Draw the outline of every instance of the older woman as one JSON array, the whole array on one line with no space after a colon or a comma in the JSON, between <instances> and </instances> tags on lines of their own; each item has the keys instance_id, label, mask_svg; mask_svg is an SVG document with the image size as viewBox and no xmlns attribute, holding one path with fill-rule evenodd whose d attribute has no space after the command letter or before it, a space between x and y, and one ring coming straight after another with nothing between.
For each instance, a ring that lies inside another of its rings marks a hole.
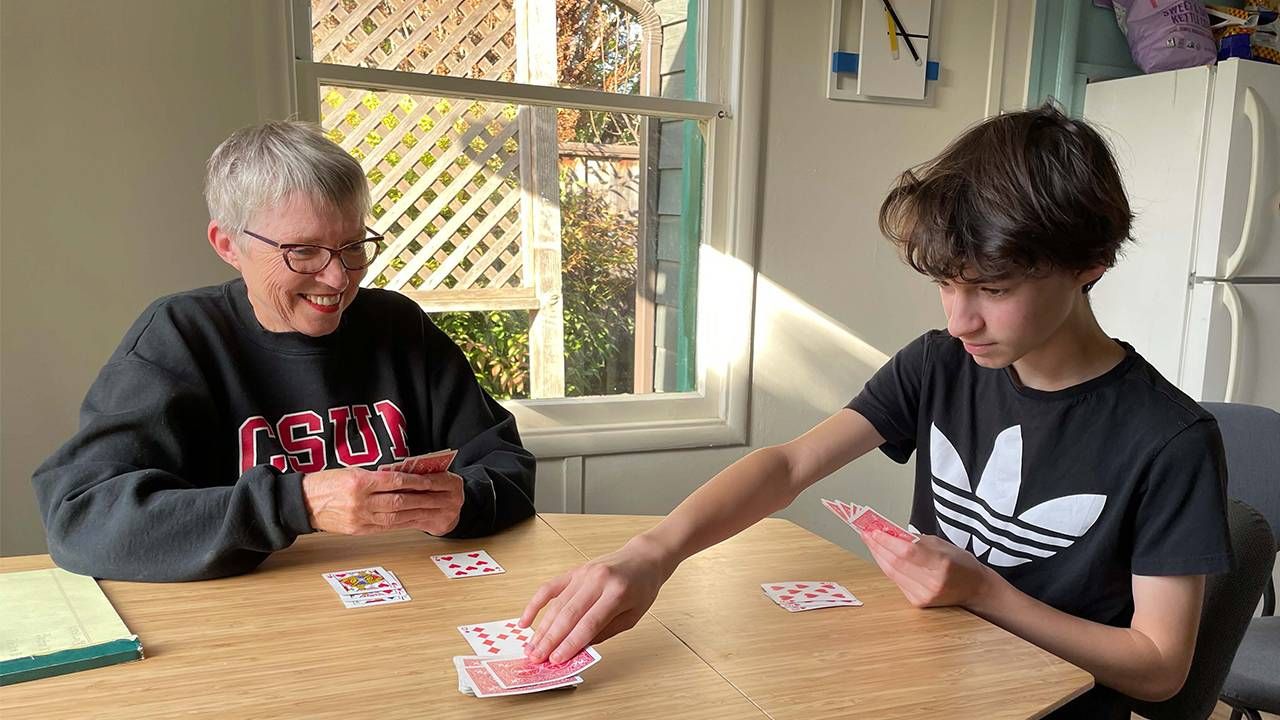
<instances>
[{"instance_id":1,"label":"older woman","mask_svg":"<svg viewBox=\"0 0 1280 720\"><path fill-rule=\"evenodd\" d=\"M201 579L246 572L303 534L318 531L358 534L413 527L438 536L465 537L494 532L533 514L534 459L521 445L513 417L479 387L462 353L412 301L398 294L358 286L378 248L363 224L371 200L360 164L306 123L278 122L242 129L220 144L207 165L208 241L241 279L160 299L145 310L97 377L83 404L79 431L37 470L33 479L54 560L65 569L106 578L158 581ZM380 465L442 448L459 449L451 472L419 475L374 470Z\"/></svg>"}]
</instances>

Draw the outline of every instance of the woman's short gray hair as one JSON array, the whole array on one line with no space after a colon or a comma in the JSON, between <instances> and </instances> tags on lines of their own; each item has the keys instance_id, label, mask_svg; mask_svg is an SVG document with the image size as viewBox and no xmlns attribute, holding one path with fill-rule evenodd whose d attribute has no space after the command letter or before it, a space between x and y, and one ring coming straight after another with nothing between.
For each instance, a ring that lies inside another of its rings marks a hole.
<instances>
[{"instance_id":1,"label":"woman's short gray hair","mask_svg":"<svg viewBox=\"0 0 1280 720\"><path fill-rule=\"evenodd\" d=\"M364 219L370 208L370 192L360 163L339 146L326 138L319 127L313 123L299 121L275 121L239 129L218 146L207 163L205 196L211 218L238 242L244 242L242 233L256 212L281 203L293 193L301 192L344 213L353 213Z\"/></svg>"}]
</instances>

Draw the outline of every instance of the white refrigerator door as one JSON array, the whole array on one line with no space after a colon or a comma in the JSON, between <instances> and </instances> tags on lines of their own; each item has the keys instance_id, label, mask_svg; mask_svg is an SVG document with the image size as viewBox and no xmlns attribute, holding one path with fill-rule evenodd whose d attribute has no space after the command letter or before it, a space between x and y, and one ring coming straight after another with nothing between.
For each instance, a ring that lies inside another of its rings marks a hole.
<instances>
[{"instance_id":1,"label":"white refrigerator door","mask_svg":"<svg viewBox=\"0 0 1280 720\"><path fill-rule=\"evenodd\" d=\"M1280 410L1280 309L1280 284L1252 284L1196 283L1192 298L1182 389L1197 400L1239 402L1260 405Z\"/></svg>"},{"instance_id":2,"label":"white refrigerator door","mask_svg":"<svg viewBox=\"0 0 1280 720\"><path fill-rule=\"evenodd\" d=\"M1089 84L1086 89L1083 115L1107 138L1118 163L1135 217L1132 233L1136 242L1127 245L1117 265L1106 273L1090 295L1094 311L1104 331L1130 343L1171 382L1178 378L1193 259L1197 200L1212 77L1212 69L1201 67Z\"/></svg>"},{"instance_id":3,"label":"white refrigerator door","mask_svg":"<svg viewBox=\"0 0 1280 720\"><path fill-rule=\"evenodd\" d=\"M1210 108L1196 250L1196 275L1208 277L1280 276L1280 66L1232 59L1219 64Z\"/></svg>"}]
</instances>

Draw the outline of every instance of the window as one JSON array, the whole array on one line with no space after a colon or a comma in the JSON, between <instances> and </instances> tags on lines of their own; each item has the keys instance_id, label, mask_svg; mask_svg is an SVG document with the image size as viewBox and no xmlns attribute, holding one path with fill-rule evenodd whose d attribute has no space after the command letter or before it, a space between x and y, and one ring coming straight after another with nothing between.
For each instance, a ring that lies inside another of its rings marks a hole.
<instances>
[{"instance_id":1,"label":"window","mask_svg":"<svg viewBox=\"0 0 1280 720\"><path fill-rule=\"evenodd\" d=\"M465 351L482 385L513 409L529 447L545 456L743 442L750 337L751 271L750 207L736 187L755 188L738 157L747 126L738 118L743 75L743 7L721 0L296 0L291 7L297 113L320 123L328 135L363 163L373 195L371 226L387 238L364 283L401 292L416 300Z\"/></svg>"}]
</instances>

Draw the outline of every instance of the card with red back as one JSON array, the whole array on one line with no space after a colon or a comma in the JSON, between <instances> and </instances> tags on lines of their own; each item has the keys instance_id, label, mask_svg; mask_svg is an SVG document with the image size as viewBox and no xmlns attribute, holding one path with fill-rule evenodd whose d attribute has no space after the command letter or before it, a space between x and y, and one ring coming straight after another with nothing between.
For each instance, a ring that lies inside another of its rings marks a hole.
<instances>
[{"instance_id":1,"label":"card with red back","mask_svg":"<svg viewBox=\"0 0 1280 720\"><path fill-rule=\"evenodd\" d=\"M821 501L824 506L843 521L848 524L856 512L861 509L861 506L853 505L837 500L831 500L823 498Z\"/></svg>"},{"instance_id":2,"label":"card with red back","mask_svg":"<svg viewBox=\"0 0 1280 720\"><path fill-rule=\"evenodd\" d=\"M532 627L522 628L517 624L518 618L468 625L461 625L456 628L471 646L476 655L483 657L508 656L523 656L525 649L525 645L533 640L535 631Z\"/></svg>"},{"instance_id":3,"label":"card with red back","mask_svg":"<svg viewBox=\"0 0 1280 720\"><path fill-rule=\"evenodd\" d=\"M458 552L431 556L431 559L444 574L451 579L500 574L506 571L484 550Z\"/></svg>"},{"instance_id":4,"label":"card with red back","mask_svg":"<svg viewBox=\"0 0 1280 720\"><path fill-rule=\"evenodd\" d=\"M593 665L600 660L600 655L589 645L577 655L569 660L554 665L548 662L534 663L529 662L524 658L499 658L482 660L481 664L492 673L503 688L518 688L536 684L549 683L566 679L578 674Z\"/></svg>"},{"instance_id":5,"label":"card with red back","mask_svg":"<svg viewBox=\"0 0 1280 720\"><path fill-rule=\"evenodd\" d=\"M918 542L919 538L886 518L870 507L863 507L861 511L850 520L850 525L864 532L869 532L877 529L904 540L912 542Z\"/></svg>"},{"instance_id":6,"label":"card with red back","mask_svg":"<svg viewBox=\"0 0 1280 720\"><path fill-rule=\"evenodd\" d=\"M494 675L485 668L481 658L460 656L454 658L454 662L459 671L461 689L464 681L471 693L478 697L503 696L525 694L548 690L572 687L582 683L582 677L572 676L554 681L535 683L515 688L507 688L498 683Z\"/></svg>"},{"instance_id":7,"label":"card with red back","mask_svg":"<svg viewBox=\"0 0 1280 720\"><path fill-rule=\"evenodd\" d=\"M392 463L377 467L379 471L393 471L419 475L446 472L457 454L457 450L448 449L411 457Z\"/></svg>"}]
</instances>

